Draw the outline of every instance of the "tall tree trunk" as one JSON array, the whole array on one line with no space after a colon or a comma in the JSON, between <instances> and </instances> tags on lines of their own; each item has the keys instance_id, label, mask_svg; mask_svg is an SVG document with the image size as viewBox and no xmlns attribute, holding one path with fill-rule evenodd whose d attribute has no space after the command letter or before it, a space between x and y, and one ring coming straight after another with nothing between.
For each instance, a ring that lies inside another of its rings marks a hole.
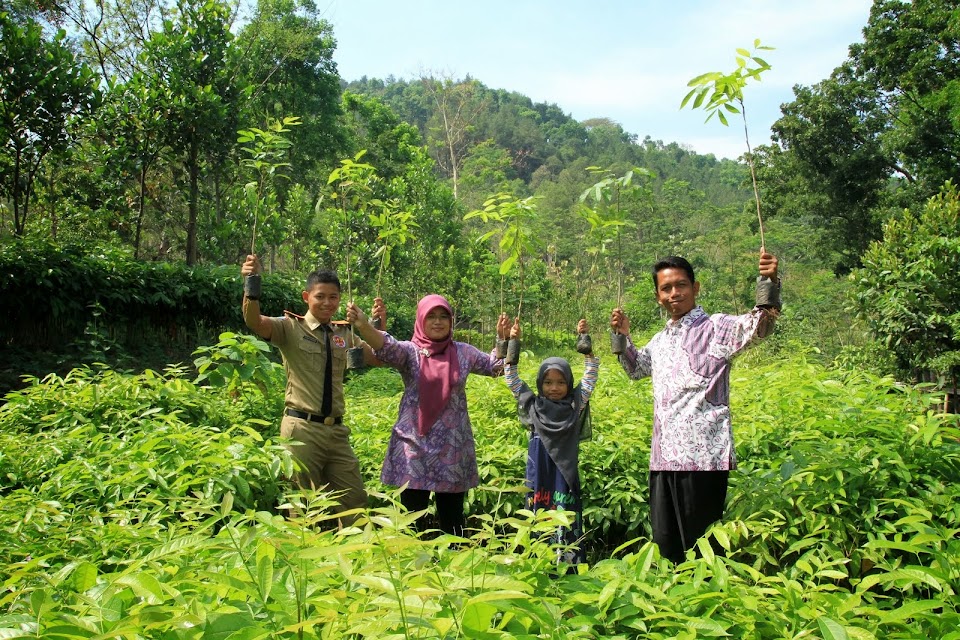
<instances>
[{"instance_id":1,"label":"tall tree trunk","mask_svg":"<svg viewBox=\"0 0 960 640\"><path fill-rule=\"evenodd\" d=\"M196 264L198 256L197 235L199 189L199 177L198 144L195 137L190 143L188 166L190 186L189 205L189 219L187 227L186 264L191 266Z\"/></svg>"},{"instance_id":2,"label":"tall tree trunk","mask_svg":"<svg viewBox=\"0 0 960 640\"><path fill-rule=\"evenodd\" d=\"M26 215L27 215L27 204L21 189L21 174L22 154L18 148L14 162L13 189L12 197L13 203L14 225L14 236L22 236L24 232ZM21 208L21 200L25 200L22 204L22 211Z\"/></svg>"},{"instance_id":3,"label":"tall tree trunk","mask_svg":"<svg viewBox=\"0 0 960 640\"><path fill-rule=\"evenodd\" d=\"M134 247L134 256L135 260L139 259L142 225L145 208L145 182L147 170L146 163L142 161L140 170L139 183L138 210L135 232Z\"/></svg>"},{"instance_id":4,"label":"tall tree trunk","mask_svg":"<svg viewBox=\"0 0 960 640\"><path fill-rule=\"evenodd\" d=\"M458 200L458 158L452 132L451 125L448 119L446 110L444 107L441 112L443 119L447 146L450 158L450 162L453 186L453 191L454 199Z\"/></svg>"}]
</instances>

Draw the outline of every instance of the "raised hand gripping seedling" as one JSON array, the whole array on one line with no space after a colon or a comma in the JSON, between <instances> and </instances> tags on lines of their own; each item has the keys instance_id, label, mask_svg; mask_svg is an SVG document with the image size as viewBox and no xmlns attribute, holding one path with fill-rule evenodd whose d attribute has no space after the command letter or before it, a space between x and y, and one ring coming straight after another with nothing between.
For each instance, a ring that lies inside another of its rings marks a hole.
<instances>
[{"instance_id":1,"label":"raised hand gripping seedling","mask_svg":"<svg viewBox=\"0 0 960 640\"><path fill-rule=\"evenodd\" d=\"M746 157L750 170L756 205L761 241L761 252L765 252L765 242L760 199L753 156L749 138L743 91L750 79L760 82L760 75L771 68L767 62L747 49L737 48L736 53L737 68L730 73L714 72L705 73L690 80L687 85L692 88L681 101L680 110L692 101L691 109L703 109L708 113L705 123L716 115L721 124L728 126L728 120L725 113L740 114L742 118L747 149ZM753 45L754 51L766 51L775 49L769 46L762 46L759 39L755 39Z\"/></svg>"}]
</instances>

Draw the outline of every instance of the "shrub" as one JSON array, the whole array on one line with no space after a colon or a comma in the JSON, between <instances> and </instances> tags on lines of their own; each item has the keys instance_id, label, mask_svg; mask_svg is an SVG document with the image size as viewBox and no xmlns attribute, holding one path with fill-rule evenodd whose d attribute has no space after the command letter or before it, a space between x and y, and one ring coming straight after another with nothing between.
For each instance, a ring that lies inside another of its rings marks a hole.
<instances>
[{"instance_id":1,"label":"shrub","mask_svg":"<svg viewBox=\"0 0 960 640\"><path fill-rule=\"evenodd\" d=\"M956 416L935 412L936 397L871 374L826 370L800 357L785 361L734 366L732 403L740 470L733 473L726 517L676 567L660 557L647 532L646 480L651 411L649 382L632 382L606 358L594 400L594 440L583 444L581 468L591 563L568 572L542 538L567 516L522 510L526 438L503 380L470 377L468 393L480 460L481 486L469 497L471 539L413 535L410 518L376 480L403 386L395 371L375 368L350 376L347 412L373 505L353 529L330 529L332 497L282 493L290 459L272 437L264 438L280 415L265 415L282 391L271 383L265 397L251 381L234 380L235 388L195 386L180 369L136 375L86 369L40 381L8 397L0 413L0 551L4 585L0 631L2 637L289 638L360 637L784 638L960 638L957 590L960 585L960 427ZM529 353L521 357L521 375L529 378L540 359Z\"/></svg>"}]
</instances>

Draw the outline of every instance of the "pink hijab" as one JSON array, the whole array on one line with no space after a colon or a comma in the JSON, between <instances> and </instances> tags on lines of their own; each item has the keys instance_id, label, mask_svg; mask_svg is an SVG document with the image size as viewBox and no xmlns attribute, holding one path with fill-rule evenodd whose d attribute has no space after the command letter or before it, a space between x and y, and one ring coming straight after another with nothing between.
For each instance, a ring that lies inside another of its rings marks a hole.
<instances>
[{"instance_id":1,"label":"pink hijab","mask_svg":"<svg viewBox=\"0 0 960 640\"><path fill-rule=\"evenodd\" d=\"M420 353L418 384L419 395L418 416L418 433L425 437L448 404L451 390L459 380L459 366L456 346L452 338L452 310L446 299L440 295L432 294L421 299L417 305L416 320L412 341L418 348ZM428 313L437 308L444 308L451 315L451 332L445 339L436 341L426 336L425 323Z\"/></svg>"}]
</instances>

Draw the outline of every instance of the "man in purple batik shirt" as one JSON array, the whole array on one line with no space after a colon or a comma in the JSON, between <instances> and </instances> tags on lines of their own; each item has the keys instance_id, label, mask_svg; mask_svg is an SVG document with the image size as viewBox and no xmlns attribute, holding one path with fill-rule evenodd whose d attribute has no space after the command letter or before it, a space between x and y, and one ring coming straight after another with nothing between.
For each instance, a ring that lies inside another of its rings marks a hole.
<instances>
[{"instance_id":1,"label":"man in purple batik shirt","mask_svg":"<svg viewBox=\"0 0 960 640\"><path fill-rule=\"evenodd\" d=\"M650 508L653 537L663 556L680 563L709 525L722 518L730 470L737 468L729 408L729 373L732 359L755 341L770 334L781 307L777 257L761 251L756 306L746 315L707 314L696 303L700 285L688 260L673 255L654 264L653 273L657 303L671 316L664 328L639 350L630 340L618 360L630 377L636 379L652 376L654 400L654 418L650 460ZM614 331L629 337L630 325L626 314L620 308L612 310L611 326Z\"/></svg>"}]
</instances>

